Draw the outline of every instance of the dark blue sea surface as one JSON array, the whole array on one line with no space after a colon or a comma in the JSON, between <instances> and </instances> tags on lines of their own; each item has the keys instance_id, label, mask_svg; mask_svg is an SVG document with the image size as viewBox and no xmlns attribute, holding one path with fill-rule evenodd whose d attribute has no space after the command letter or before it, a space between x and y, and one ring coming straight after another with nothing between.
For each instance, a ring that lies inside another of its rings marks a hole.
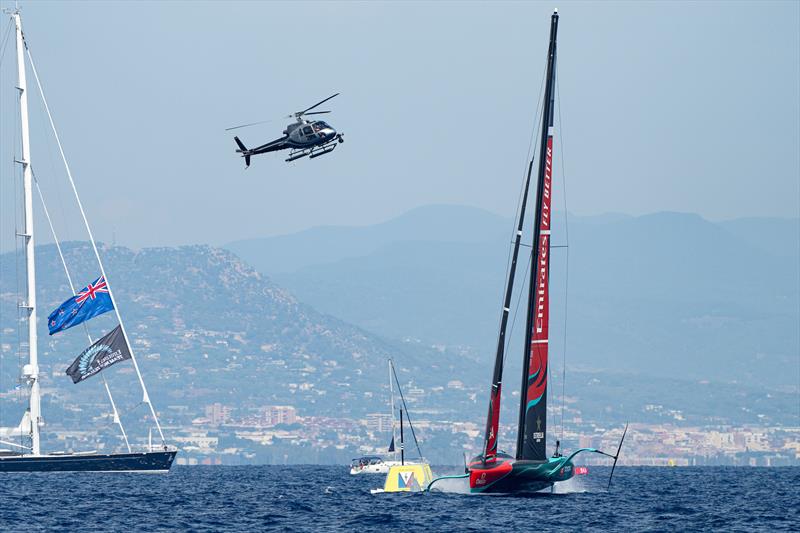
<instances>
[{"instance_id":1,"label":"dark blue sea surface","mask_svg":"<svg viewBox=\"0 0 800 533\"><path fill-rule=\"evenodd\" d=\"M618 467L610 492L605 487L609 468L592 467L588 476L578 476L555 492L526 497L474 496L458 493L466 487L457 480L448 485L449 492L422 494L370 494L370 489L382 486L383 476L350 476L344 466L246 466L238 467L175 467L170 474L0 474L0 531L271 531L420 531L586 531L619 530L638 531L797 531L800 526L800 468L740 468L726 467L680 468ZM437 473L454 472L439 468Z\"/></svg>"}]
</instances>

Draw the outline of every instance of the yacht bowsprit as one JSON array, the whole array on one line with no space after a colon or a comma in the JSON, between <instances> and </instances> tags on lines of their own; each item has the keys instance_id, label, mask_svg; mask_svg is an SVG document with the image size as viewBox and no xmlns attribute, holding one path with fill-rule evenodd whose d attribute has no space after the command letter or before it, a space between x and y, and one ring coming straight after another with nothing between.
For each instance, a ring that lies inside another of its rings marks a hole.
<instances>
[{"instance_id":1,"label":"yacht bowsprit","mask_svg":"<svg viewBox=\"0 0 800 533\"><path fill-rule=\"evenodd\" d=\"M28 397L28 406L17 427L0 428L0 445L10 447L0 450L0 472L111 471L168 472L178 450L167 445L154 407L151 402L134 353L126 334L124 324L68 166L64 158L66 171L81 213L101 275L77 294L53 227L53 238L59 251L73 296L47 317L50 333L55 334L111 310L115 312L119 325L96 343L85 329L90 345L69 369L75 384L99 373L102 377L102 370L116 363L130 360L142 389L142 403L147 405L161 440L161 445L155 448L150 444L144 451L134 451L130 444L107 382L102 378L113 414L113 419L119 428L127 450L123 453L71 452L42 452L40 433L44 423L41 410L40 371L38 359L36 284L32 189L35 182L31 160L28 121L28 106L25 56L26 52L62 157L65 157L22 31L19 10L11 12L16 34L17 72L21 142L21 152L14 161L22 168L24 231L17 234L23 241L26 277L24 298L19 306L27 332L27 362L22 369L22 382ZM44 214L50 223L50 218L45 205Z\"/></svg>"},{"instance_id":2,"label":"yacht bowsprit","mask_svg":"<svg viewBox=\"0 0 800 533\"><path fill-rule=\"evenodd\" d=\"M546 69L536 192L533 236L527 304L526 340L524 345L523 364L516 456L497 451L501 394L507 328L529 190L534 161L529 163L521 200L502 313L482 453L469 462L463 475L438 478L429 485L429 489L440 479L456 477L469 478L470 491L474 493L523 493L539 491L571 478L576 473L572 459L581 452L597 453L612 458L616 464L622 444L622 439L616 454L612 455L593 448L581 448L566 456L561 455L558 442L553 456L547 457L547 397L548 375L550 241L552 217L551 204L553 189L552 177L556 52L556 41L559 17L557 10L551 16L550 35Z\"/></svg>"}]
</instances>

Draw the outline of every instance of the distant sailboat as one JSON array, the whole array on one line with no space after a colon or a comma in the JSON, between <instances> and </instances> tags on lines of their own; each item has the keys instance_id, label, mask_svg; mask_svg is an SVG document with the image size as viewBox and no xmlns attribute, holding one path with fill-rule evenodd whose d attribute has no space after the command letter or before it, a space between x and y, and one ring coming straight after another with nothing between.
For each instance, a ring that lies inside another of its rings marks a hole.
<instances>
[{"instance_id":1,"label":"distant sailboat","mask_svg":"<svg viewBox=\"0 0 800 533\"><path fill-rule=\"evenodd\" d=\"M394 459L390 459L377 455L367 455L352 460L350 467L350 475L373 474L387 474L392 466L402 464L398 458L400 451L395 445L396 439L395 412L394 389L394 375L392 362L390 358L388 362L389 372L390 406L391 420L391 440L389 445L387 451Z\"/></svg>"},{"instance_id":2,"label":"distant sailboat","mask_svg":"<svg viewBox=\"0 0 800 533\"><path fill-rule=\"evenodd\" d=\"M402 391L392 360L390 358L390 379L396 383L401 399L402 406L399 410L399 420L400 438L399 442L400 462L395 461L388 469L383 489L372 489L371 494L401 492L412 492L423 491L433 479L430 466L424 459L413 428ZM418 461L405 461L404 412L411 430L418 456ZM394 444L394 422L393 425L393 433L392 444Z\"/></svg>"},{"instance_id":3,"label":"distant sailboat","mask_svg":"<svg viewBox=\"0 0 800 533\"><path fill-rule=\"evenodd\" d=\"M40 372L38 361L36 287L32 189L34 182L30 151L25 53L29 57L33 74L38 86L39 80L22 31L20 14L18 10L11 13L16 33L16 43L21 142L21 152L16 161L22 168L24 219L24 232L17 235L22 238L25 252L26 294L20 306L27 329L28 362L23 366L22 375L28 398L28 407L17 427L0 428L0 445L10 447L0 450L0 472L129 471L165 472L169 470L178 451L173 447L167 446L154 408L151 402L131 346L129 342L92 234L87 222L86 228L102 275L77 294L68 270L64 265L74 295L48 317L48 324L51 334L62 331L102 313L114 310L120 323L115 329L97 341L90 338L91 346L82 352L67 372L75 383L99 373L113 364L130 358L143 391L143 403L147 404L161 439L161 446L154 450L151 444L144 452L132 450L107 383L103 380L111 405L115 422L120 429L128 452L101 454L94 451L80 452L41 452L40 431L44 423L41 411ZM85 215L68 167L67 172L85 222ZM54 238L63 262L59 241L54 233ZM42 91L43 102L49 116L49 110ZM59 149L61 144L53 127Z\"/></svg>"},{"instance_id":4,"label":"distant sailboat","mask_svg":"<svg viewBox=\"0 0 800 533\"><path fill-rule=\"evenodd\" d=\"M571 478L576 471L571 460L581 452L593 452L613 458L615 466L619 453L612 455L593 448L581 448L566 456L561 456L558 444L553 456L548 458L546 449L549 322L549 287L552 179L556 51L556 40L559 16L556 10L551 17L550 38L548 52L541 132L531 263L531 273L527 304L527 320L516 455L512 456L498 451L498 436L502 380L507 328L533 165L533 159L529 164L516 231L513 251L506 288L492 382L483 451L466 466L464 475L447 477L468 477L471 493L519 493L539 491ZM433 486L440 477L428 486Z\"/></svg>"}]
</instances>

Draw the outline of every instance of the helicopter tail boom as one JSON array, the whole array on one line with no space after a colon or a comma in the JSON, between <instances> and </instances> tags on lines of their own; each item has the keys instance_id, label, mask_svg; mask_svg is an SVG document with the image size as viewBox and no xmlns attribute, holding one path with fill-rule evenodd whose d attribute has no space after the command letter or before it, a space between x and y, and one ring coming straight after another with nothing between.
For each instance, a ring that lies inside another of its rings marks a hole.
<instances>
[{"instance_id":1,"label":"helicopter tail boom","mask_svg":"<svg viewBox=\"0 0 800 533\"><path fill-rule=\"evenodd\" d=\"M239 138L235 135L234 139L239 148L237 151L238 152L242 153L245 159L246 167L250 167L250 159L251 155L246 147Z\"/></svg>"}]
</instances>

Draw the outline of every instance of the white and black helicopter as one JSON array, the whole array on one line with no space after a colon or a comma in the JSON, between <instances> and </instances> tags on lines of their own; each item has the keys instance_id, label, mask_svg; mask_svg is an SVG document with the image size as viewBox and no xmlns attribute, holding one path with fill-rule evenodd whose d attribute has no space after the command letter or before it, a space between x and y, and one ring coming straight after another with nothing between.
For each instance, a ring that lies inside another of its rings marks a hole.
<instances>
[{"instance_id":1,"label":"white and black helicopter","mask_svg":"<svg viewBox=\"0 0 800 533\"><path fill-rule=\"evenodd\" d=\"M343 133L337 133L335 129L322 120L305 121L304 116L330 113L332 111L310 111L340 94L336 93L306 109L284 118L295 118L296 122L288 125L283 132L284 136L280 138L260 146L248 149L238 137L233 137L239 148L235 151L245 158L246 167L249 167L251 156L264 153L290 149L289 157L285 161L290 162L307 156L311 159L330 153L336 148L337 144L344 142ZM269 121L261 121L228 128L225 131L261 124Z\"/></svg>"}]
</instances>

